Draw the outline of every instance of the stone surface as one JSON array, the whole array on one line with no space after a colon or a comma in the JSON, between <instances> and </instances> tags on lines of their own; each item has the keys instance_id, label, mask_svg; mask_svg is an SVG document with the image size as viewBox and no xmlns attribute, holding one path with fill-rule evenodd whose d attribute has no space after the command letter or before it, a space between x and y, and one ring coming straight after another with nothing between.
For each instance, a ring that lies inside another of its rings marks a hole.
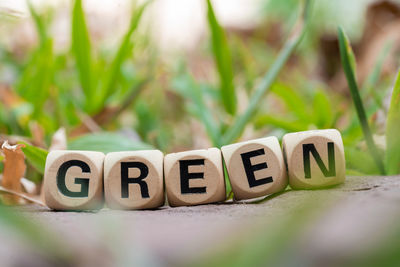
<instances>
[{"instance_id":1,"label":"stone surface","mask_svg":"<svg viewBox=\"0 0 400 267\"><path fill-rule=\"evenodd\" d=\"M337 266L360 255L366 255L367 251L392 234L393 227L398 227L400 215L400 176L389 177L348 177L345 183L329 189L288 191L253 202L244 202L215 204L187 207L163 207L157 210L124 211L104 209L98 212L56 212L37 206L29 206L18 208L18 212L26 217L28 221L42 224L57 233L57 237L73 247L88 265L105 266L111 262L116 263L133 262L137 265L165 266L187 261L217 247L231 243L233 238L241 235L248 236L247 230L251 232L256 221L265 228L266 223L277 218L294 215L293 207L306 201L319 202L327 197L330 201L319 213L307 222L297 242L291 242L294 248L285 252L287 261L303 262L305 266L320 266L328 261L333 264L324 266ZM0 257L5 261L15 261L21 258L21 251L31 251L25 247L23 250L14 243L19 239L10 239L10 231L0 223ZM280 266L289 265L294 262L286 262ZM277 235L285 236L284 230Z\"/></svg>"}]
</instances>

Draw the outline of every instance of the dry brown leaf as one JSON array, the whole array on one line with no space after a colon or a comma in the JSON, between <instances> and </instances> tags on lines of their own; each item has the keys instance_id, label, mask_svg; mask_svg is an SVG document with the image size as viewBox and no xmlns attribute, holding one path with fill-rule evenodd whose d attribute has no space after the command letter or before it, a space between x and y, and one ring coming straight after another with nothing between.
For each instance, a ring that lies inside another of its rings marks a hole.
<instances>
[{"instance_id":1,"label":"dry brown leaf","mask_svg":"<svg viewBox=\"0 0 400 267\"><path fill-rule=\"evenodd\" d=\"M2 179L1 184L5 189L10 190L14 192L21 193L21 183L20 181L23 176L25 172L26 167L25 162L25 157L21 147L26 147L23 144L11 145L6 140L1 147L5 157L4 162L4 170ZM17 195L6 195L3 199L6 204L18 204L20 199Z\"/></svg>"}]
</instances>

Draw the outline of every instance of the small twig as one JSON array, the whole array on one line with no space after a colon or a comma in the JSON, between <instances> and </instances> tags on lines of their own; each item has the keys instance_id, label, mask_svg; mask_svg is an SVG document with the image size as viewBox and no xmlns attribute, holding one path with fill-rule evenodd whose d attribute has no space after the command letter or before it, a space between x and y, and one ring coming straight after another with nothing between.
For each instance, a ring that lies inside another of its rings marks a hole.
<instances>
[{"instance_id":1,"label":"small twig","mask_svg":"<svg viewBox=\"0 0 400 267\"><path fill-rule=\"evenodd\" d=\"M15 195L33 203L40 205L44 207L46 207L46 205L42 202L41 201L34 198L23 193L19 193L15 191L8 189L7 189L2 186L0 186L0 193L6 193L10 194Z\"/></svg>"}]
</instances>

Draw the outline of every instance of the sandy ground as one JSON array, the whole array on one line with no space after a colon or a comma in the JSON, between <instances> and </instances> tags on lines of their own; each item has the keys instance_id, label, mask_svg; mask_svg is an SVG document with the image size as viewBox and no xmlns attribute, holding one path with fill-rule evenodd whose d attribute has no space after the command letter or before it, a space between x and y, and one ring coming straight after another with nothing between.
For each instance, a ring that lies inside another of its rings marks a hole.
<instances>
[{"instance_id":1,"label":"sandy ground","mask_svg":"<svg viewBox=\"0 0 400 267\"><path fill-rule=\"evenodd\" d=\"M385 231L400 221L400 175L391 177L349 177L344 184L330 189L310 191L290 191L253 202L229 203L174 208L166 207L156 210L134 211L121 211L105 209L95 213L89 212L56 212L34 205L18 208L18 213L23 215L28 220L43 226L50 235L73 250L80 265L114 266L118 265L163 266L185 261L193 257L204 254L230 240L237 234L244 233L256 222L262 222L290 215L295 205L305 200L318 201L323 198L329 197L329 203L309 224L313 227L304 230L300 238L301 248L297 253L300 258L306 257L310 264L328 259L332 262L339 262L343 258L364 253L366 249L391 233ZM18 234L11 231L9 226L0 224L0 258L4 259L2 265L39 266L53 265L55 263L45 257L46 252L28 244Z\"/></svg>"}]
</instances>

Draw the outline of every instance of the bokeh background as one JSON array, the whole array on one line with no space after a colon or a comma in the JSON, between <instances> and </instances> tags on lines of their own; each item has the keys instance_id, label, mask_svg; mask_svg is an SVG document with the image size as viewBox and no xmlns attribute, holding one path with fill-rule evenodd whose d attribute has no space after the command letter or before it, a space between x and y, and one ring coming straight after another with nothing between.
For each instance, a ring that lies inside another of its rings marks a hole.
<instances>
[{"instance_id":1,"label":"bokeh background","mask_svg":"<svg viewBox=\"0 0 400 267\"><path fill-rule=\"evenodd\" d=\"M48 149L53 135L60 128L65 128L69 147L85 149L94 144L99 151L128 150L126 139L108 137L128 136L141 146L158 148L167 153L184 149L201 148L270 135L282 136L286 132L323 128L339 128L345 140L348 173L370 174L379 173L374 164L364 164L374 160L364 151L363 137L341 66L337 33L338 26L342 26L351 40L356 57L359 87L378 148L384 150L386 113L397 68L398 35L396 26L399 11L397 2L351 1L316 1L305 36L284 64L279 76L273 82L236 135L232 138L224 138L247 107L250 99L263 77L271 68L300 14L301 1L215 1L214 8L224 38L211 34L212 27L207 17L207 3L203 1L153 1L132 26L141 2L122 1L82 1L86 17L76 21L75 42L74 47L73 1L32 1L30 6L26 1L1 1L1 81L2 93L0 125L4 140L9 136L23 137L33 145ZM227 50L220 58L216 57L218 49Z\"/></svg>"},{"instance_id":2,"label":"bokeh background","mask_svg":"<svg viewBox=\"0 0 400 267\"><path fill-rule=\"evenodd\" d=\"M308 6L308 1L286 0L163 0L147 1L109 0L44 1L4 0L0 2L0 140L25 146L22 150L26 160L15 167L22 170L23 177L3 177L2 194L19 193L39 200L44 166L48 151L56 149L96 150L106 152L157 148L165 153L216 146L272 135L282 137L285 133L315 129L336 128L341 131L345 147L347 174L351 176L394 175L400 172L400 145L397 139L400 120L400 105L391 99L393 90L398 93L400 85L394 86L399 65L400 39L400 1L348 0L318 0ZM338 26L346 33L347 50L340 51ZM20 195L2 198L5 204L21 204ZM9 211L3 211L11 224L22 219ZM350 59L351 70L344 73L341 60ZM357 88L347 85L350 74L355 74ZM6 154L1 156L0 171L4 170ZM232 199L228 179L227 196ZM23 223L22 229L32 227Z\"/></svg>"}]
</instances>

